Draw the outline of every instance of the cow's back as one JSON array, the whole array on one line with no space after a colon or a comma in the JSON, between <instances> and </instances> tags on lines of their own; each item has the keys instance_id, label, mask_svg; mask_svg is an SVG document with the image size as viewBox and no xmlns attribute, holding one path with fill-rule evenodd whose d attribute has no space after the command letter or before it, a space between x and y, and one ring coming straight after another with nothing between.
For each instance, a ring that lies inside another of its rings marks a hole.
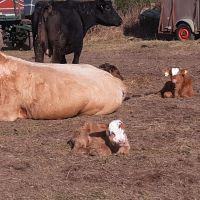
<instances>
[{"instance_id":1,"label":"cow's back","mask_svg":"<svg viewBox=\"0 0 200 200\"><path fill-rule=\"evenodd\" d=\"M41 113L45 113L46 109L52 111L51 116L55 113L61 117L57 116L56 117L62 118L63 115L72 116L79 114L86 114L90 115L97 114L105 114L110 113L116 110L122 103L125 90L125 88L122 82L116 78L112 77L109 73L99 70L92 66L88 65L76 65L70 64L65 66L55 65L57 66L51 65L43 74L43 68L42 71L33 69L35 71L34 74L38 74L33 82L33 89L35 86L35 94L37 95L36 99L40 99L40 103L38 105L42 105L42 107L35 110L41 110ZM49 102L49 105L44 106L48 98Z\"/></svg>"},{"instance_id":2,"label":"cow's back","mask_svg":"<svg viewBox=\"0 0 200 200\"><path fill-rule=\"evenodd\" d=\"M125 91L125 87L122 82L122 81L114 77L108 73L102 70L100 70L90 65L78 65L68 64L64 65L58 64L45 64L28 62L14 57L6 56L7 61L3 63L0 67L4 67L8 71L12 71L12 76L15 75L15 90L19 92L15 95L16 100L11 102L10 107L18 107L18 113L24 113L16 117L39 119L58 119L70 117L80 114L86 114L90 115L99 114L107 114L116 110L122 103ZM12 91L10 91L10 96L12 96ZM6 88L5 91L0 91L6 93Z\"/></svg>"}]
</instances>

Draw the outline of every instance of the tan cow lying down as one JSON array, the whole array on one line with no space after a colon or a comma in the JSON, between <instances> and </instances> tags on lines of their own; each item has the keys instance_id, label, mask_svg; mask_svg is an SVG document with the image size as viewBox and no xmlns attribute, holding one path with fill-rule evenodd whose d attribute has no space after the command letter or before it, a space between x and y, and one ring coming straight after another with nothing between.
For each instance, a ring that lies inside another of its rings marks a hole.
<instances>
[{"instance_id":1,"label":"tan cow lying down","mask_svg":"<svg viewBox=\"0 0 200 200\"><path fill-rule=\"evenodd\" d=\"M190 97L194 96L195 93L193 89L192 80L189 76L187 70L178 68L170 68L172 69L167 69L164 71L165 75L166 76L170 76L171 79L172 80L167 82L161 91L161 93L162 97L166 98L173 97Z\"/></svg>"},{"instance_id":2,"label":"tan cow lying down","mask_svg":"<svg viewBox=\"0 0 200 200\"><path fill-rule=\"evenodd\" d=\"M123 123L119 120L113 120L109 125L102 123L96 123L90 122L86 123L81 127L78 130L74 135L71 140L67 141L71 146L74 153L80 153L92 155L103 156L108 156L112 154L112 153L119 154L128 154L130 149L130 146L125 131L125 127Z\"/></svg>"},{"instance_id":3,"label":"tan cow lying down","mask_svg":"<svg viewBox=\"0 0 200 200\"><path fill-rule=\"evenodd\" d=\"M18 118L45 119L63 119L81 114L94 115L108 114L114 112L121 104L125 95L125 87L121 80L114 77L109 73L87 64L79 64L75 65L71 64L61 65L62 64L34 63L10 56L8 56L0 52L0 120L8 121L12 121Z\"/></svg>"}]
</instances>

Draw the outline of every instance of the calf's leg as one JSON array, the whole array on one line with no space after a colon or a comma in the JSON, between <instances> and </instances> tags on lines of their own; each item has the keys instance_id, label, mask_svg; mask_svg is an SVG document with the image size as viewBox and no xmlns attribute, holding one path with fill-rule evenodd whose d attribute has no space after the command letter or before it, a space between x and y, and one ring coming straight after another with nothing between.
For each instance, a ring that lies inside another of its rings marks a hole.
<instances>
[{"instance_id":1,"label":"calf's leg","mask_svg":"<svg viewBox=\"0 0 200 200\"><path fill-rule=\"evenodd\" d=\"M124 146L120 147L116 154L128 154L130 149L130 146Z\"/></svg>"}]
</instances>

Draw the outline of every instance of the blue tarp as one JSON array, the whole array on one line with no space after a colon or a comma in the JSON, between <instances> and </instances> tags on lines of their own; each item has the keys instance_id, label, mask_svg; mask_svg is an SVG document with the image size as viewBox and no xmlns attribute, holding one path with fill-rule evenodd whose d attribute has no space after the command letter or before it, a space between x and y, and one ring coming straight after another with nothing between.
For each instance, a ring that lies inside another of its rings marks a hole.
<instances>
[{"instance_id":1,"label":"blue tarp","mask_svg":"<svg viewBox=\"0 0 200 200\"><path fill-rule=\"evenodd\" d=\"M24 15L27 16L31 15L33 13L36 2L36 0L24 0Z\"/></svg>"}]
</instances>

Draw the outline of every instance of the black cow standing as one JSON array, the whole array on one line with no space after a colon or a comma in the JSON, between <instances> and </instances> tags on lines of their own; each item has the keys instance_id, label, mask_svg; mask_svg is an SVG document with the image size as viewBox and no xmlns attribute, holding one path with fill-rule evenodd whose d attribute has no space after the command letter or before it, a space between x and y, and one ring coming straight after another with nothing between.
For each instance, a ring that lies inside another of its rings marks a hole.
<instances>
[{"instance_id":1,"label":"black cow standing","mask_svg":"<svg viewBox=\"0 0 200 200\"><path fill-rule=\"evenodd\" d=\"M34 12L32 16L32 26L34 47L35 57L35 62L43 62L45 53L50 56L52 56L52 63L66 63L65 55L67 54L74 53L73 63L75 64L79 63L79 58L82 50L83 44L83 39L87 32L89 28L93 26L98 24L106 26L121 26L122 20L114 9L110 0L96 0L92 1L90 0L81 2L76 0L70 0L63 2L47 2L41 1L36 4Z\"/></svg>"}]
</instances>

